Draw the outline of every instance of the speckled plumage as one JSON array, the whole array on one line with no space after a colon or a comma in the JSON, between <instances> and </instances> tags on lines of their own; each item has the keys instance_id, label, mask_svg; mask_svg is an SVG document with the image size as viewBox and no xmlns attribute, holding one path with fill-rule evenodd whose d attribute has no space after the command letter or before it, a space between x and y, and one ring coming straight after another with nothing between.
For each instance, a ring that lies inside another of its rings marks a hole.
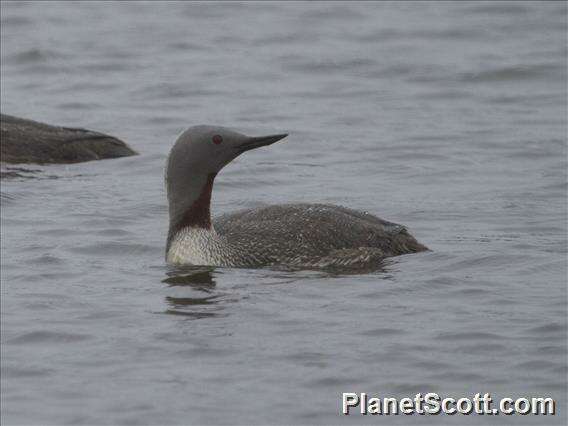
<instances>
[{"instance_id":1,"label":"speckled plumage","mask_svg":"<svg viewBox=\"0 0 568 426\"><path fill-rule=\"evenodd\" d=\"M322 204L289 204L249 209L221 216L212 222L210 218L210 202L214 178L223 167L245 151L274 143L287 135L283 134L260 137L249 137L222 127L198 126L189 129L180 136L171 150L167 165L166 178L169 206L170 224L166 249L166 258L169 263L237 267L251 267L274 266L314 268L346 268L367 269L379 265L381 260L387 257L422 251L427 249L415 240L403 226L385 221L370 214L338 206Z\"/></svg>"},{"instance_id":2,"label":"speckled plumage","mask_svg":"<svg viewBox=\"0 0 568 426\"><path fill-rule=\"evenodd\" d=\"M367 268L387 257L426 250L406 230L403 226L382 220L372 215L343 207L323 204L287 204L243 210L235 213L222 215L214 221L212 230L184 228L173 239L168 258L170 262L177 263L208 264L222 266L242 266L251 267L280 265L280 266L326 268L334 267Z\"/></svg>"}]
</instances>

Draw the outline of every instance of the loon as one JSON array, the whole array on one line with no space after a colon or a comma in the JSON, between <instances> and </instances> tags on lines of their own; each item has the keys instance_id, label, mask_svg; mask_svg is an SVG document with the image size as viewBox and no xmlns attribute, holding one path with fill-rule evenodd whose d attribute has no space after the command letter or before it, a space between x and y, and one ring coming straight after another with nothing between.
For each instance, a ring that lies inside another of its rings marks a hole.
<instances>
[{"instance_id":1,"label":"loon","mask_svg":"<svg viewBox=\"0 0 568 426\"><path fill-rule=\"evenodd\" d=\"M166 249L166 260L169 264L232 267L252 267L275 266L323 269L328 268L369 268L380 264L383 258L428 250L410 235L404 226L386 221L370 214L335 205L299 203L278 205L248 209L220 216L212 223L210 212L211 195L215 177L222 168L244 152L272 144L289 135L285 134L250 137L223 127L199 125L188 129L179 136L168 157L165 177L169 209L169 228Z\"/></svg>"}]
</instances>

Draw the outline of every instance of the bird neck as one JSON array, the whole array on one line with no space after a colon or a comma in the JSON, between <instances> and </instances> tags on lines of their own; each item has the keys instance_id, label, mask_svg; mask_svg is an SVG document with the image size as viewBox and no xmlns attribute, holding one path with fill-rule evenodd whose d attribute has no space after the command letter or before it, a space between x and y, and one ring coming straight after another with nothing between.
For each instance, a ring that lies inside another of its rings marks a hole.
<instances>
[{"instance_id":1,"label":"bird neck","mask_svg":"<svg viewBox=\"0 0 568 426\"><path fill-rule=\"evenodd\" d=\"M211 197L213 185L216 173L212 173L197 179L192 179L191 184L184 188L176 188L168 185L168 193L170 220L168 236L168 246L173 237L181 230L185 228L192 228L206 230L212 230L210 210Z\"/></svg>"}]
</instances>

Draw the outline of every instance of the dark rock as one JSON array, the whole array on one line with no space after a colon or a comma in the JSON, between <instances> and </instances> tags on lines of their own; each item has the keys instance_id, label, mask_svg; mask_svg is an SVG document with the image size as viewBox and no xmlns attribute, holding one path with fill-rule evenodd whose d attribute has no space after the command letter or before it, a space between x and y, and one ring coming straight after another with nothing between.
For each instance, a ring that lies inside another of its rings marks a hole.
<instances>
[{"instance_id":1,"label":"dark rock","mask_svg":"<svg viewBox=\"0 0 568 426\"><path fill-rule=\"evenodd\" d=\"M35 163L39 164L56 163L73 163L135 155L138 154L125 143L111 136L96 132L78 128L70 128L53 126L0 113L0 161L7 163Z\"/></svg>"}]
</instances>

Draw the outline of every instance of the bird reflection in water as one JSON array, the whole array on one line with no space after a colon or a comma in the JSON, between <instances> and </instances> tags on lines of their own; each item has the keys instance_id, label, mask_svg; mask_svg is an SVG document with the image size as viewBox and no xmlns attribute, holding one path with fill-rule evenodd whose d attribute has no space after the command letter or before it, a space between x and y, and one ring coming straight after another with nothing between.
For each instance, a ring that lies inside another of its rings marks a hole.
<instances>
[{"instance_id":1,"label":"bird reflection in water","mask_svg":"<svg viewBox=\"0 0 568 426\"><path fill-rule=\"evenodd\" d=\"M221 314L218 312L223 309L219 302L222 298L221 294L215 293L216 282L214 278L215 267L198 267L186 266L173 268L166 273L167 277L161 281L169 286L175 294L175 296L169 295L165 298L168 307L165 311L166 314L185 316L195 319L215 317Z\"/></svg>"}]
</instances>

